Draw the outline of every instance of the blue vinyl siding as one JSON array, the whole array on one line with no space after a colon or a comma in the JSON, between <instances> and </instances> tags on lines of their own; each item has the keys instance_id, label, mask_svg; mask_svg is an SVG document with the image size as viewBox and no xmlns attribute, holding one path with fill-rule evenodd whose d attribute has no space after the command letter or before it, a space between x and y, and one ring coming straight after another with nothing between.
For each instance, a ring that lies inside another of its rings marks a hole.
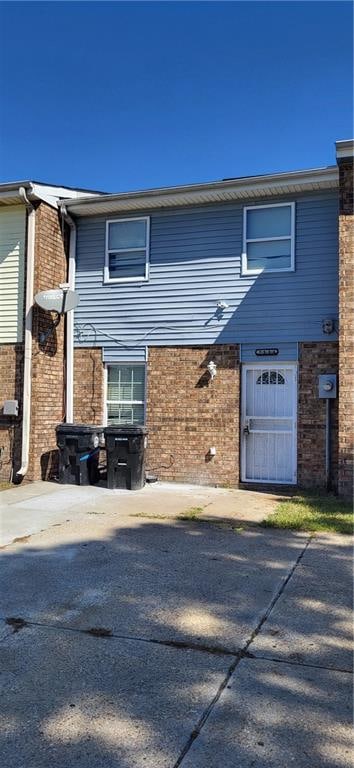
<instances>
[{"instance_id":1,"label":"blue vinyl siding","mask_svg":"<svg viewBox=\"0 0 354 768\"><path fill-rule=\"evenodd\" d=\"M279 342L273 339L266 344L252 344L242 343L240 357L242 363L257 363L261 365L270 365L272 360L275 364L278 362L295 362L298 358L298 346L297 342ZM261 349L263 348L274 348L278 349L278 355L266 357L256 355L256 349Z\"/></svg>"},{"instance_id":2,"label":"blue vinyl siding","mask_svg":"<svg viewBox=\"0 0 354 768\"><path fill-rule=\"evenodd\" d=\"M94 324L96 335L90 327L76 337L76 345L96 344L112 350L115 343L98 332L109 333L135 348L147 345L177 345L223 343L245 343L268 344L271 339L284 342L329 340L322 332L322 318L338 316L338 194L331 191L288 199L296 202L295 272L241 276L242 227L243 205L234 203L151 212L150 265L150 280L145 283L103 284L106 217L90 217L78 219L76 288L80 296L80 303L75 313L75 325ZM216 315L216 302L221 299L230 305L221 318ZM287 197L274 200L260 200L259 204L270 202L285 202Z\"/></svg>"},{"instance_id":3,"label":"blue vinyl siding","mask_svg":"<svg viewBox=\"0 0 354 768\"><path fill-rule=\"evenodd\" d=\"M147 358L146 351L146 347L134 348L127 348L119 345L107 346L107 342L101 336L101 340L104 341L103 360L106 363L125 363L123 362L145 363Z\"/></svg>"}]
</instances>

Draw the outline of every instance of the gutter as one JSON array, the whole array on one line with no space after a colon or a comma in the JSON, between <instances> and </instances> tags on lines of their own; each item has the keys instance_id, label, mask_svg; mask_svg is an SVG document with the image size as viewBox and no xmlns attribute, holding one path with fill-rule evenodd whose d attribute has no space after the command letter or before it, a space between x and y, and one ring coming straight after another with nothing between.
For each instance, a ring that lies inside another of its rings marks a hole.
<instances>
[{"instance_id":1,"label":"gutter","mask_svg":"<svg viewBox=\"0 0 354 768\"><path fill-rule=\"evenodd\" d=\"M16 197L20 197L23 202L23 198L19 190L21 189L25 190L26 194L28 195L33 193L32 183L27 180L23 181L20 181L0 183L0 188L1 194L5 194L12 193Z\"/></svg>"},{"instance_id":2,"label":"gutter","mask_svg":"<svg viewBox=\"0 0 354 768\"><path fill-rule=\"evenodd\" d=\"M35 230L35 210L32 204L28 198L24 187L20 187L18 192L20 197L24 203L28 212L27 225L26 262L26 292L25 315L25 338L24 361L23 405L21 462L21 467L16 474L20 477L24 477L28 471L29 457L30 429L31 407L31 396L32 350L32 316L34 281Z\"/></svg>"},{"instance_id":3,"label":"gutter","mask_svg":"<svg viewBox=\"0 0 354 768\"><path fill-rule=\"evenodd\" d=\"M336 141L336 155L337 161L343 159L348 159L354 157L354 139L349 139L351 140L346 140Z\"/></svg>"},{"instance_id":4,"label":"gutter","mask_svg":"<svg viewBox=\"0 0 354 768\"><path fill-rule=\"evenodd\" d=\"M65 419L66 423L73 423L73 397L74 375L74 362L73 357L74 353L73 349L74 345L74 309L67 313L66 320L67 322L66 331L66 398ZM76 240L77 232L75 222L67 212L66 205L60 207L62 215L70 230L69 260L68 271L68 282L70 290L74 290L75 286L76 256Z\"/></svg>"},{"instance_id":5,"label":"gutter","mask_svg":"<svg viewBox=\"0 0 354 768\"><path fill-rule=\"evenodd\" d=\"M62 204L66 206L68 211L76 215L95 215L120 209L125 210L138 210L144 208L153 208L219 202L234 200L242 200L266 196L291 194L309 190L325 189L338 187L338 166L329 167L247 177L242 177L207 183L201 183L170 187L165 187L129 192L63 200Z\"/></svg>"}]
</instances>

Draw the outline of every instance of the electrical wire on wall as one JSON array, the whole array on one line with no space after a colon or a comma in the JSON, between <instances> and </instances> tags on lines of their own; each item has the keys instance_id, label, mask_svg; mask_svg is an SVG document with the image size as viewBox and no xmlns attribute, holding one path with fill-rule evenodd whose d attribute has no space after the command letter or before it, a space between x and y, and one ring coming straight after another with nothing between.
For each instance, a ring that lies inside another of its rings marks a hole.
<instances>
[{"instance_id":1,"label":"electrical wire on wall","mask_svg":"<svg viewBox=\"0 0 354 768\"><path fill-rule=\"evenodd\" d=\"M169 454L170 458L170 463L167 465L161 464L156 467L149 468L147 469L147 473L153 473L159 470L160 469L169 469L173 466L175 459L174 454Z\"/></svg>"},{"instance_id":2,"label":"electrical wire on wall","mask_svg":"<svg viewBox=\"0 0 354 768\"><path fill-rule=\"evenodd\" d=\"M93 323L89 322L81 325L76 323L75 328L76 340L80 343L87 343L90 339L85 329L91 329L93 333L93 343L96 344L98 335L108 338L118 345L124 348L133 348L142 343L153 333L160 330L164 330L181 331L181 329L176 326L166 326L168 325L155 326L142 336L134 339L129 343L97 328Z\"/></svg>"}]
</instances>

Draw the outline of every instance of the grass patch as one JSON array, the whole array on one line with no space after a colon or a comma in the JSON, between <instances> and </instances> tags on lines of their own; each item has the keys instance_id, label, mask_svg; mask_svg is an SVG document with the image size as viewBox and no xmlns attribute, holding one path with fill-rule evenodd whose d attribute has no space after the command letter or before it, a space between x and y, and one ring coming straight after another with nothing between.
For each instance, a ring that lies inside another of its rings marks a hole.
<instances>
[{"instance_id":1,"label":"grass patch","mask_svg":"<svg viewBox=\"0 0 354 768\"><path fill-rule=\"evenodd\" d=\"M247 530L245 526L236 526L229 522L215 519L214 520L210 520L206 521L208 525L212 525L216 528L227 531L230 531L236 534L242 534L246 530Z\"/></svg>"},{"instance_id":2,"label":"grass patch","mask_svg":"<svg viewBox=\"0 0 354 768\"><path fill-rule=\"evenodd\" d=\"M3 481L5 482L0 482L0 491L5 490L7 490L13 487L14 487L11 483L7 482Z\"/></svg>"},{"instance_id":3,"label":"grass patch","mask_svg":"<svg viewBox=\"0 0 354 768\"><path fill-rule=\"evenodd\" d=\"M343 534L352 534L354 517L352 505L343 501L332 495L325 495L305 494L295 496L279 503L274 513L260 523L263 527L281 528L309 532L331 532Z\"/></svg>"},{"instance_id":4,"label":"grass patch","mask_svg":"<svg viewBox=\"0 0 354 768\"><path fill-rule=\"evenodd\" d=\"M130 513L129 516L132 517L138 518L153 519L159 519L163 520L168 519L169 516L160 514L146 513Z\"/></svg>"},{"instance_id":5,"label":"grass patch","mask_svg":"<svg viewBox=\"0 0 354 768\"><path fill-rule=\"evenodd\" d=\"M203 511L204 507L191 507L187 509L187 510L177 517L178 520L196 520L198 517Z\"/></svg>"}]
</instances>

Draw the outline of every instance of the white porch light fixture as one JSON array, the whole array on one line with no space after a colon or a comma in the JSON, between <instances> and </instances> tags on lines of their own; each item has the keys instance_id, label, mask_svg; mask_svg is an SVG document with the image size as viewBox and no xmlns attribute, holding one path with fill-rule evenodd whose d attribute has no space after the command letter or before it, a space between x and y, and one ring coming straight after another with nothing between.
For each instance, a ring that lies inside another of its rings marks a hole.
<instances>
[{"instance_id":1,"label":"white porch light fixture","mask_svg":"<svg viewBox=\"0 0 354 768\"><path fill-rule=\"evenodd\" d=\"M211 380L213 380L215 377L217 372L217 368L216 364L212 361L210 361L207 365L207 369L210 375Z\"/></svg>"}]
</instances>

